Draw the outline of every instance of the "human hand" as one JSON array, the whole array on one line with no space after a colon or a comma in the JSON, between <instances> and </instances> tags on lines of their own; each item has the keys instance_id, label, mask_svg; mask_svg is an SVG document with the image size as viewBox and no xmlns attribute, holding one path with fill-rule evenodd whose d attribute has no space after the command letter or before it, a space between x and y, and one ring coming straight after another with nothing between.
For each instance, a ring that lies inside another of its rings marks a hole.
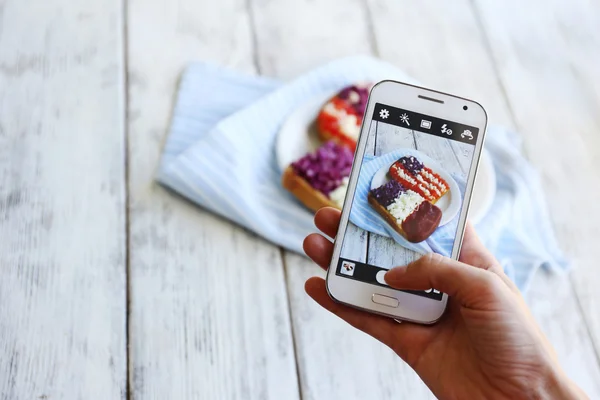
<instances>
[{"instance_id":1,"label":"human hand","mask_svg":"<svg viewBox=\"0 0 600 400\"><path fill-rule=\"evenodd\" d=\"M417 325L406 322L400 324L389 318L364 312L333 301L327 293L325 281L317 276L307 279L305 286L306 292L318 303L350 324L384 343L413 368L434 394L441 399L539 398L566 399L587 398L585 394L568 379L559 364L553 349L535 322L517 288L504 273L500 265L479 240L473 227L467 224L459 262L436 254L427 255L408 265L394 268L385 274L385 280L393 289L424 290L432 287L449 294L448 309L438 323L432 326ZM333 244L321 234L311 234L304 240L304 249L307 255L321 267L327 270L332 256ZM332 208L323 208L315 216L315 225L329 237L336 237L341 212Z\"/></svg>"}]
</instances>

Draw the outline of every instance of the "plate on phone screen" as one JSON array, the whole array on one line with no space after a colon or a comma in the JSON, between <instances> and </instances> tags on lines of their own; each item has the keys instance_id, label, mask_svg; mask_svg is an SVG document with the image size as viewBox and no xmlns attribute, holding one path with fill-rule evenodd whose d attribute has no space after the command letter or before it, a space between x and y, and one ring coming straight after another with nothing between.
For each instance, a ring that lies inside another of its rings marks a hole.
<instances>
[{"instance_id":1,"label":"plate on phone screen","mask_svg":"<svg viewBox=\"0 0 600 400\"><path fill-rule=\"evenodd\" d=\"M281 172L292 163L308 153L316 150L322 143L318 136L315 120L322 106L339 91L337 90L318 95L302 104L286 118L279 131L276 141L276 159ZM479 222L487 212L492 203L495 194L496 184L495 174L490 156L484 149L481 160L470 206L469 219L475 223Z\"/></svg>"},{"instance_id":2,"label":"plate on phone screen","mask_svg":"<svg viewBox=\"0 0 600 400\"><path fill-rule=\"evenodd\" d=\"M455 180L450 174L443 170L437 162L421 152L415 149L398 149L393 152L398 154L398 158L405 156L414 156L428 167L432 169L434 173L438 174L442 179L448 183L449 188L448 192L441 197L435 204L442 212L442 217L439 226L443 226L452 220L460 210L462 202L462 198L459 187ZM391 179L388 174L389 168L397 161L393 161L384 165L376 172L372 178L370 188L374 189L383 185Z\"/></svg>"}]
</instances>

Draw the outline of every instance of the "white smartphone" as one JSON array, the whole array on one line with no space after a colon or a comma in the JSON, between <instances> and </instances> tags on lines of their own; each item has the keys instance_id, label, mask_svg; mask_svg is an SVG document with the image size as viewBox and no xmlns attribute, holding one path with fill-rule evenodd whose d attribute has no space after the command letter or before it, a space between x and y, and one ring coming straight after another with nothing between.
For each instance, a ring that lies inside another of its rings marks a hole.
<instances>
[{"instance_id":1,"label":"white smartphone","mask_svg":"<svg viewBox=\"0 0 600 400\"><path fill-rule=\"evenodd\" d=\"M336 301L367 311L402 320L425 324L435 323L442 315L447 305L447 295L433 288L425 291L399 291L387 286L382 276L391 268L408 263L432 251L455 259L459 256L471 196L484 139L488 116L480 104L471 100L399 82L385 80L378 83L371 90L361 129L333 255L327 276L327 288L330 296Z\"/></svg>"}]
</instances>

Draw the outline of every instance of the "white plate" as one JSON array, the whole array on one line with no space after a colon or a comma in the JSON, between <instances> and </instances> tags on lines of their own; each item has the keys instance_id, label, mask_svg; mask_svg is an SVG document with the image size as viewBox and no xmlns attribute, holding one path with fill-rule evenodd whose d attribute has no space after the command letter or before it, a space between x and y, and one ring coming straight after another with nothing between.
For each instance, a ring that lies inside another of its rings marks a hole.
<instances>
[{"instance_id":1,"label":"white plate","mask_svg":"<svg viewBox=\"0 0 600 400\"><path fill-rule=\"evenodd\" d=\"M480 162L469 209L469 220L476 224L480 222L489 210L493 202L496 192L496 174L489 153L484 149L482 153Z\"/></svg>"},{"instance_id":2,"label":"white plate","mask_svg":"<svg viewBox=\"0 0 600 400\"><path fill-rule=\"evenodd\" d=\"M304 156L304 155L317 149L322 143L319 138L316 126L316 119L320 110L326 102L339 91L324 93L306 102L289 115L282 125L279 131L276 143L276 155L278 166L282 172L293 162Z\"/></svg>"},{"instance_id":3,"label":"white plate","mask_svg":"<svg viewBox=\"0 0 600 400\"><path fill-rule=\"evenodd\" d=\"M393 152L401 152L398 158L405 156L414 156L430 168L449 184L449 191L434 204L442 211L442 217L439 226L443 226L452 220L460 210L462 199L459 188L456 182L449 173L443 170L437 162L419 151L414 149L398 149ZM396 160L385 165L376 172L371 181L371 189L379 187L383 185L389 181L388 171L391 166Z\"/></svg>"},{"instance_id":4,"label":"white plate","mask_svg":"<svg viewBox=\"0 0 600 400\"><path fill-rule=\"evenodd\" d=\"M322 106L339 91L323 93L307 101L290 114L281 126L276 142L276 157L279 168L282 172L293 162L302 157L307 153L315 150L321 145L316 128L315 120ZM475 223L479 222L487 212L492 203L496 188L496 178L489 154L484 149L470 206L469 219Z\"/></svg>"}]
</instances>

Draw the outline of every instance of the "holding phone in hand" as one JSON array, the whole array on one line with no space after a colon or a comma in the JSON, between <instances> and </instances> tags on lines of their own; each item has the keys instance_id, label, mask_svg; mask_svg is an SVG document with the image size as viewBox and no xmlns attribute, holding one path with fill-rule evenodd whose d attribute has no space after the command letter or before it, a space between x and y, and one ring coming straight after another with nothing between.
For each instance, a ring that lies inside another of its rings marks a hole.
<instances>
[{"instance_id":1,"label":"holding phone in hand","mask_svg":"<svg viewBox=\"0 0 600 400\"><path fill-rule=\"evenodd\" d=\"M363 120L333 255L327 278L327 290L334 300L358 308L390 317L425 324L433 323L441 317L447 305L447 295L433 288L423 291L401 291L389 287L383 278L387 269L407 264L432 251L457 260L460 251L471 195L484 140L487 116L482 106L473 101L415 86L392 81L383 81L372 87Z\"/></svg>"}]
</instances>

